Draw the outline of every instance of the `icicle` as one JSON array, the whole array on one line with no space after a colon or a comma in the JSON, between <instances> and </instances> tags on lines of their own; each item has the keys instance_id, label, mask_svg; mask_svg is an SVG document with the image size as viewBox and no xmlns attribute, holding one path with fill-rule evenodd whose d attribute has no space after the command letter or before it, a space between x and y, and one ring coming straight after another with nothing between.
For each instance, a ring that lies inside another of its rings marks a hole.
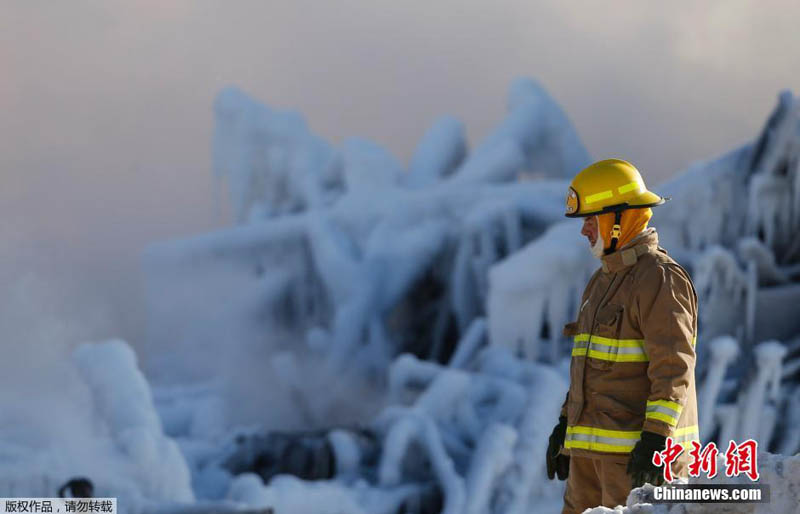
<instances>
[{"instance_id":1,"label":"icicle","mask_svg":"<svg viewBox=\"0 0 800 514\"><path fill-rule=\"evenodd\" d=\"M519 214L517 210L509 207L503 210L503 224L507 254L511 254L517 251L520 247L522 243L522 239Z\"/></svg>"},{"instance_id":2,"label":"icicle","mask_svg":"<svg viewBox=\"0 0 800 514\"><path fill-rule=\"evenodd\" d=\"M749 261L745 272L746 280L745 311L745 328L746 340L753 343L755 336L756 310L758 294L758 271L755 261Z\"/></svg>"},{"instance_id":3,"label":"icicle","mask_svg":"<svg viewBox=\"0 0 800 514\"><path fill-rule=\"evenodd\" d=\"M787 417L783 421L784 432L777 451L782 454L787 455L793 455L800 451L800 385L795 385L792 390L792 393L787 396L788 401L783 411Z\"/></svg>"},{"instance_id":4,"label":"icicle","mask_svg":"<svg viewBox=\"0 0 800 514\"><path fill-rule=\"evenodd\" d=\"M547 308L547 320L549 331L548 335L550 344L547 354L547 360L552 363L557 363L559 356L559 350L563 336L561 328L569 321L568 315L570 291L569 287L557 287L552 290L548 299Z\"/></svg>"},{"instance_id":5,"label":"icicle","mask_svg":"<svg viewBox=\"0 0 800 514\"><path fill-rule=\"evenodd\" d=\"M736 439L738 430L740 409L734 404L717 405L715 412L716 417L721 428L719 437L716 442L719 447L726 448L729 441Z\"/></svg>"},{"instance_id":6,"label":"icicle","mask_svg":"<svg viewBox=\"0 0 800 514\"><path fill-rule=\"evenodd\" d=\"M472 244L472 237L470 233L464 233L461 237L457 249L456 256L454 260L451 282L452 291L451 300L460 331L466 329L476 310L472 293L474 290L471 286L473 279L473 275L470 270L469 267L473 253Z\"/></svg>"},{"instance_id":7,"label":"icicle","mask_svg":"<svg viewBox=\"0 0 800 514\"><path fill-rule=\"evenodd\" d=\"M699 417L701 440L705 441L714 430L716 421L714 414L719 393L727 368L739 355L739 346L736 340L728 336L722 336L709 341L707 345L710 351L708 372L698 395L698 411L704 414Z\"/></svg>"},{"instance_id":8,"label":"icicle","mask_svg":"<svg viewBox=\"0 0 800 514\"><path fill-rule=\"evenodd\" d=\"M738 434L738 439L757 438L760 432L759 428L763 409L766 401L771 399L767 394L768 387L770 387L776 376L780 378L780 366L786 351L785 347L777 341L768 341L757 345L754 349L754 353L757 367L755 376L740 395L738 404L740 412L740 428Z\"/></svg>"},{"instance_id":9,"label":"icicle","mask_svg":"<svg viewBox=\"0 0 800 514\"><path fill-rule=\"evenodd\" d=\"M793 189L792 200L792 205L793 219L791 225L791 229L790 233L795 233L800 232L800 156L798 156L791 172Z\"/></svg>"}]
</instances>

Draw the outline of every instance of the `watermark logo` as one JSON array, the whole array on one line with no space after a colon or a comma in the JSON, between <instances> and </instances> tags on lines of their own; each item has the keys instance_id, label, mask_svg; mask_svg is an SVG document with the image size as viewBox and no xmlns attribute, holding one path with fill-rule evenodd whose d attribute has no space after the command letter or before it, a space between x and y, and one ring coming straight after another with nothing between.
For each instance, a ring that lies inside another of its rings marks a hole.
<instances>
[{"instance_id":1,"label":"watermark logo","mask_svg":"<svg viewBox=\"0 0 800 514\"><path fill-rule=\"evenodd\" d=\"M725 476L730 477L736 477L743 474L753 481L757 481L759 477L757 462L757 453L758 443L751 438L739 444L731 440L724 455L725 459ZM719 451L715 443L711 442L704 447L696 441L691 441L692 448L689 452L690 462L688 469L690 477L699 477L701 471L707 474L708 478L712 478L717 475L717 458ZM654 453L652 463L656 466L663 467L663 475L666 482L673 482L673 477L671 465L684 451L683 446L674 442L669 436L666 440L666 447L663 451Z\"/></svg>"}]
</instances>

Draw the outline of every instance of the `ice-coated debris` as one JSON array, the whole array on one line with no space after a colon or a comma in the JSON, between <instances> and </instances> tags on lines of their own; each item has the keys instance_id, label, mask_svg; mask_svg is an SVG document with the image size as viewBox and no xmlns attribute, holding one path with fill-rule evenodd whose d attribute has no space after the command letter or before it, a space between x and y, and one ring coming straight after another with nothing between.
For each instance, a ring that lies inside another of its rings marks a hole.
<instances>
[{"instance_id":1,"label":"ice-coated debris","mask_svg":"<svg viewBox=\"0 0 800 514\"><path fill-rule=\"evenodd\" d=\"M97 424L80 425L81 441L93 440L84 460L67 451L37 451L4 431L0 456L15 467L0 465L0 494L43 493L85 471L108 470L94 482L98 492L123 496L132 513L265 511L307 513L484 512L494 514L559 511L563 484L545 479L544 451L566 391L570 345L561 328L575 318L586 281L598 267L576 221L562 218L567 180L592 160L562 110L537 82L521 78L510 86L506 113L484 140L469 150L463 124L454 117L438 118L422 138L408 168L385 149L368 139L351 138L336 147L314 134L299 113L268 108L234 87L223 90L215 100L214 175L227 183L235 226L190 238L155 244L144 253L148 324L142 373L131 350L121 341L85 346L75 353L76 372L87 390L82 406L97 415ZM661 244L693 275L699 299L698 372L701 434L705 442L758 436L762 449L796 452L800 448L798 347L785 344L798 336L800 285L800 204L798 102L785 92L757 140L690 168L655 190L674 199L654 212ZM797 504L796 458L764 455L762 477L776 492L775 509ZM662 512L663 507L631 503L623 512ZM633 491L631 499L645 499L647 490Z\"/></svg>"}]
</instances>

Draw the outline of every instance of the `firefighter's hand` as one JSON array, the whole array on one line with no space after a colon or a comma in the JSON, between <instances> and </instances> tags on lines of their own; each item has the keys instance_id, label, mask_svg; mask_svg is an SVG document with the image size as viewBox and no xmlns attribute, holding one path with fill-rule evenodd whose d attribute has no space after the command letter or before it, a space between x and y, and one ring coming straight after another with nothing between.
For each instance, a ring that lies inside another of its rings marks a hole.
<instances>
[{"instance_id":1,"label":"firefighter's hand","mask_svg":"<svg viewBox=\"0 0 800 514\"><path fill-rule=\"evenodd\" d=\"M656 466L652 461L654 453L663 451L666 445L666 438L662 435L646 431L643 431L640 439L633 448L627 467L626 472L631 476L632 488L642 487L646 482L656 486L662 485L664 482L662 467Z\"/></svg>"},{"instance_id":2,"label":"firefighter's hand","mask_svg":"<svg viewBox=\"0 0 800 514\"><path fill-rule=\"evenodd\" d=\"M549 442L546 457L547 470L548 478L552 480L557 475L559 480L566 480L569 472L569 457L559 453L563 446L566 433L567 422L567 418L563 416L559 418L559 423L554 428L549 438Z\"/></svg>"}]
</instances>

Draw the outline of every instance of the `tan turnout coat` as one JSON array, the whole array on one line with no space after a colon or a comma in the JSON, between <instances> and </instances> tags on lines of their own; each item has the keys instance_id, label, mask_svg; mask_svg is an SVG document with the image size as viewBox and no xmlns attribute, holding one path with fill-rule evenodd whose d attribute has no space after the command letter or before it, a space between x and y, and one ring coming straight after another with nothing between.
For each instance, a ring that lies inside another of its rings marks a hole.
<instances>
[{"instance_id":1,"label":"tan turnout coat","mask_svg":"<svg viewBox=\"0 0 800 514\"><path fill-rule=\"evenodd\" d=\"M699 440L694 370L697 323L697 297L689 274L659 247L656 230L650 227L621 249L602 258L602 267L593 274L582 297L577 321L565 325L563 334L573 341L569 392L561 412L568 420L564 454L626 461L643 429L667 436L684 445L684 451L673 469L685 470L691 440Z\"/></svg>"}]
</instances>

